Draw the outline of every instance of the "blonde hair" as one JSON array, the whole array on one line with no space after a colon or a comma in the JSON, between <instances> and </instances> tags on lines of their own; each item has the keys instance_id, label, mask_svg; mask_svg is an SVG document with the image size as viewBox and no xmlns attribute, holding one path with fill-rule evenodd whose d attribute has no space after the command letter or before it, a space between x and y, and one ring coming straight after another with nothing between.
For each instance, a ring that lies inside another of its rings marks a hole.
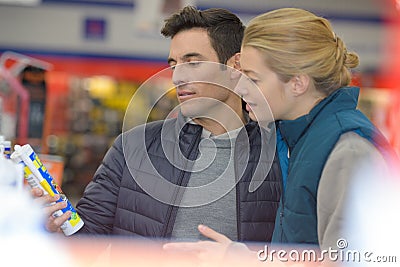
<instances>
[{"instance_id":1,"label":"blonde hair","mask_svg":"<svg viewBox=\"0 0 400 267\"><path fill-rule=\"evenodd\" d=\"M284 82L288 82L292 77L301 74L305 74L310 76L316 89L328 95L341 87L349 85L351 81L351 74L350 69L358 66L359 62L359 58L357 54L353 52L348 52L344 43L338 36L336 36L329 21L312 13L302 9L292 8L282 8L258 16L250 21L245 31L242 46L251 46L263 52L269 68L278 74L279 78Z\"/></svg>"}]
</instances>

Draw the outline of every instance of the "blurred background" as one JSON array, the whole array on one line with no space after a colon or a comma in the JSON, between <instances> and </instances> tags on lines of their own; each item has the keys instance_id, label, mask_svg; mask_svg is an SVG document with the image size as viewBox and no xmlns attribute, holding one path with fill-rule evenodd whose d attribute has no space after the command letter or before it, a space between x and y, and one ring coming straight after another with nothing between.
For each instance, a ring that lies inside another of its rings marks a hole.
<instances>
[{"instance_id":1,"label":"blurred background","mask_svg":"<svg viewBox=\"0 0 400 267\"><path fill-rule=\"evenodd\" d=\"M201 9L216 7L226 8L237 14L245 24L253 17L263 12L282 7L302 7L330 19L337 35L345 41L347 48L360 54L361 64L354 74L353 84L361 86L360 107L386 136L397 151L400 152L400 125L398 121L400 110L400 0L394 0L214 0L14 0L0 0L0 134L15 144L31 144L53 176L62 184L63 191L73 200L81 195L84 188L91 179L105 153L121 130L125 111L131 98L139 86L150 77L168 66L166 62L169 49L169 40L160 35L163 19L187 4L194 5ZM175 94L171 93L160 100L147 120L163 119L176 104ZM140 113L153 94L150 89L148 95L144 97L142 106L138 106L136 112Z\"/></svg>"}]
</instances>

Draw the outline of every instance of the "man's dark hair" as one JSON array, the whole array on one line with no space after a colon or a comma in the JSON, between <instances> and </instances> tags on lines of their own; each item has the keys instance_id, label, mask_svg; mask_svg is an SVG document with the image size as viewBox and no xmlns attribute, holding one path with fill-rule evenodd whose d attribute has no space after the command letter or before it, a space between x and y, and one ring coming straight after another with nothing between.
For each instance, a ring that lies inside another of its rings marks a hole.
<instances>
[{"instance_id":1,"label":"man's dark hair","mask_svg":"<svg viewBox=\"0 0 400 267\"><path fill-rule=\"evenodd\" d=\"M188 30L194 28L203 28L207 30L210 41L213 48L217 53L220 63L226 64L228 59L232 57L236 53L240 52L241 44L243 37L245 27L241 21L236 15L225 9L217 8L212 8L202 11L192 6L187 6L182 9L165 20L165 24L161 31L163 36L173 38L178 33L184 30Z\"/></svg>"}]
</instances>

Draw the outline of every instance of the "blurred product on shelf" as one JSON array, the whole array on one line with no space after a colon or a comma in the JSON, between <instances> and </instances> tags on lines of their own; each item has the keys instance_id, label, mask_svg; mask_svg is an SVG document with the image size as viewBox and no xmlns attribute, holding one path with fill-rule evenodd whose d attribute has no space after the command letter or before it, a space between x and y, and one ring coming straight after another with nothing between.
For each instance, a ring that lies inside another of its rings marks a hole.
<instances>
[{"instance_id":1,"label":"blurred product on shelf","mask_svg":"<svg viewBox=\"0 0 400 267\"><path fill-rule=\"evenodd\" d=\"M40 149L40 143L43 138L43 133L45 122L45 115L47 92L45 78L45 74L47 70L52 69L49 63L21 54L11 51L6 51L0 55L0 78L1 84L0 89L1 107L4 112L4 119L1 120L1 131L8 138L17 140L22 143L30 142L35 148Z\"/></svg>"},{"instance_id":2,"label":"blurred product on shelf","mask_svg":"<svg viewBox=\"0 0 400 267\"><path fill-rule=\"evenodd\" d=\"M8 188L14 191L18 192L23 190L23 182L24 180L23 175L23 171L22 166L11 161L4 152L5 145L3 144L7 141L4 141L4 136L0 136L0 186L3 190L3 188Z\"/></svg>"},{"instance_id":3,"label":"blurred product on shelf","mask_svg":"<svg viewBox=\"0 0 400 267\"><path fill-rule=\"evenodd\" d=\"M0 135L0 152L1 150L4 155L4 156L6 159L10 159L11 153L11 141L5 139L3 135Z\"/></svg>"},{"instance_id":4,"label":"blurred product on shelf","mask_svg":"<svg viewBox=\"0 0 400 267\"><path fill-rule=\"evenodd\" d=\"M18 109L17 110L18 105L17 104L18 96L16 91L12 89L10 85L5 76L5 71L0 68L0 133L6 138L10 140L14 139L16 137Z\"/></svg>"},{"instance_id":5,"label":"blurred product on shelf","mask_svg":"<svg viewBox=\"0 0 400 267\"><path fill-rule=\"evenodd\" d=\"M44 122L46 105L46 94L47 92L45 78L45 70L37 67L28 65L21 71L20 77L21 83L28 92L29 94L29 109L28 132L28 138L42 139L43 137Z\"/></svg>"}]
</instances>

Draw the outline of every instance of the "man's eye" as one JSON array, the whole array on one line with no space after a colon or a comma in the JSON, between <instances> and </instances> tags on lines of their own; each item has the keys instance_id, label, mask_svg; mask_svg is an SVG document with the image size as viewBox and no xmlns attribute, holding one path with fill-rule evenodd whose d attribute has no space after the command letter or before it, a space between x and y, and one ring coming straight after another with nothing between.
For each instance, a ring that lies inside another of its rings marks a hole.
<instances>
[{"instance_id":1,"label":"man's eye","mask_svg":"<svg viewBox=\"0 0 400 267\"><path fill-rule=\"evenodd\" d=\"M195 67L193 66L197 66L202 62L198 61L192 61L188 62L189 65Z\"/></svg>"}]
</instances>

